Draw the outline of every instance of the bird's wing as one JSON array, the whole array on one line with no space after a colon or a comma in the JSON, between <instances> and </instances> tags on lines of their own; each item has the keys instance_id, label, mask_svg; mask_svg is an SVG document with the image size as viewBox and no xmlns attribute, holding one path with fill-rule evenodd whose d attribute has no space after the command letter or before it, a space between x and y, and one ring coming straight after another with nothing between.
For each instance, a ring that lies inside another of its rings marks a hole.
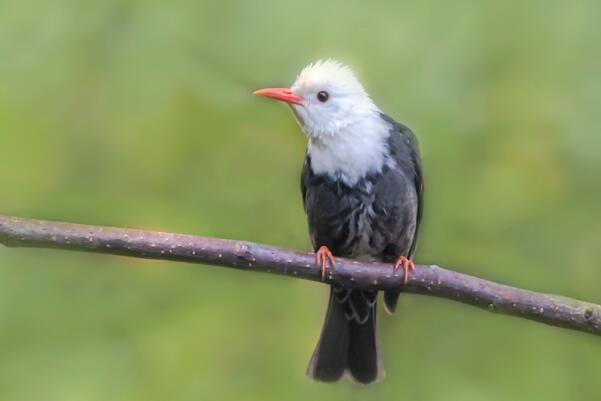
<instances>
[{"instance_id":1,"label":"bird's wing","mask_svg":"<svg viewBox=\"0 0 601 401\"><path fill-rule=\"evenodd\" d=\"M308 208L311 201L307 199L308 192L308 188L311 184L312 174L310 164L310 159L308 155L305 158L301 172L301 181L300 179L303 207L308 218L308 224L309 234L310 240L315 252L319 248L320 244L318 245L315 231L315 227L311 224L311 220L309 217Z\"/></svg>"},{"instance_id":2,"label":"bird's wing","mask_svg":"<svg viewBox=\"0 0 601 401\"><path fill-rule=\"evenodd\" d=\"M391 133L389 144L391 154L396 163L413 182L417 197L416 223L415 230L410 248L407 257L412 258L415 252L423 213L423 203L424 185L418 140L411 130L406 126L383 114L382 117L391 124L394 132Z\"/></svg>"},{"instance_id":3,"label":"bird's wing","mask_svg":"<svg viewBox=\"0 0 601 401\"><path fill-rule=\"evenodd\" d=\"M310 178L309 176L310 174L308 156L307 156L304 161L302 170L301 171L301 178L300 182L301 186L301 191L302 197L303 207L306 211L306 195L308 182Z\"/></svg>"},{"instance_id":4,"label":"bird's wing","mask_svg":"<svg viewBox=\"0 0 601 401\"><path fill-rule=\"evenodd\" d=\"M415 219L415 225L413 235L409 235L404 238L410 238L410 244L406 255L394 255L397 256L405 256L411 259L414 255L416 249L423 212L423 199L424 187L419 148L417 139L411 130L404 125L397 122L386 115L381 116L391 124L392 130L389 141L389 146L391 155L394 159L397 166L413 185L417 199L413 198L414 205ZM399 291L386 291L384 295L384 303L387 311L391 313L395 311L399 295ZM407 244L395 244L406 249Z\"/></svg>"}]
</instances>

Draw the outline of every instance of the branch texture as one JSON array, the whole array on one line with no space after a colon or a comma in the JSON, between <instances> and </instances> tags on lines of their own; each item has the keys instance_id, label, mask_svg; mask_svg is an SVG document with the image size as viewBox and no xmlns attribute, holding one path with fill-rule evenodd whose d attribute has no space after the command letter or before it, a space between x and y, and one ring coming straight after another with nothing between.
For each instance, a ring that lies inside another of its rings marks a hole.
<instances>
[{"instance_id":1,"label":"branch texture","mask_svg":"<svg viewBox=\"0 0 601 401\"><path fill-rule=\"evenodd\" d=\"M534 292L511 287L448 270L437 266L418 265L409 278L407 285L403 287L403 269L394 272L391 265L380 263L365 263L342 258L335 258L335 267L329 269L323 282L320 271L315 265L315 256L311 253L294 251L246 242L168 233L42 221L0 215L0 243L10 247L54 248L102 253L141 258L170 260L215 265L249 271L273 273L348 287L358 287L382 290L392 289L444 298L479 307L490 311L524 318L560 327L601 335L601 306L560 296Z\"/></svg>"}]
</instances>

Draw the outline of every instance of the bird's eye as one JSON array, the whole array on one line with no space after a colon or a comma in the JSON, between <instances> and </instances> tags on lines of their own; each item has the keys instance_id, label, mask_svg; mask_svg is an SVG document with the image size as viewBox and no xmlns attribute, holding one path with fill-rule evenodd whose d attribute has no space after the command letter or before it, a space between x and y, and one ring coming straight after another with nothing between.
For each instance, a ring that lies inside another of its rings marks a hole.
<instances>
[{"instance_id":1,"label":"bird's eye","mask_svg":"<svg viewBox=\"0 0 601 401\"><path fill-rule=\"evenodd\" d=\"M325 91L319 91L317 94L317 98L321 103L326 102L329 98L329 93Z\"/></svg>"}]
</instances>

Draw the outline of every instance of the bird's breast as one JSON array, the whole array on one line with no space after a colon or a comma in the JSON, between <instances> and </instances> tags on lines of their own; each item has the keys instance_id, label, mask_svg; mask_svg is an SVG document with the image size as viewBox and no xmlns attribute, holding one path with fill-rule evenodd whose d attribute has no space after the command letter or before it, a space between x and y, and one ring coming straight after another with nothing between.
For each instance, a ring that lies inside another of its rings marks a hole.
<instances>
[{"instance_id":1,"label":"bird's breast","mask_svg":"<svg viewBox=\"0 0 601 401\"><path fill-rule=\"evenodd\" d=\"M372 183L365 179L361 180L354 186L350 187L339 180L330 180L326 175L318 184L307 187L306 202L306 210L312 235L319 243L328 243L335 247L337 256L372 258L376 250L372 247L372 243L377 216L374 210L374 196Z\"/></svg>"}]
</instances>

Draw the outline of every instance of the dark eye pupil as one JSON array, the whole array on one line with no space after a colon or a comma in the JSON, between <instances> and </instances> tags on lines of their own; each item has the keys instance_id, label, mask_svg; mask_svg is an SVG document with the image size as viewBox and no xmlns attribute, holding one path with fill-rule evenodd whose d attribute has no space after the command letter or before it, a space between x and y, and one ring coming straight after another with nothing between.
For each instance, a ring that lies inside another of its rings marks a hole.
<instances>
[{"instance_id":1,"label":"dark eye pupil","mask_svg":"<svg viewBox=\"0 0 601 401\"><path fill-rule=\"evenodd\" d=\"M328 92L324 91L321 91L317 93L317 99L321 102L325 102L329 99L329 95Z\"/></svg>"}]
</instances>

